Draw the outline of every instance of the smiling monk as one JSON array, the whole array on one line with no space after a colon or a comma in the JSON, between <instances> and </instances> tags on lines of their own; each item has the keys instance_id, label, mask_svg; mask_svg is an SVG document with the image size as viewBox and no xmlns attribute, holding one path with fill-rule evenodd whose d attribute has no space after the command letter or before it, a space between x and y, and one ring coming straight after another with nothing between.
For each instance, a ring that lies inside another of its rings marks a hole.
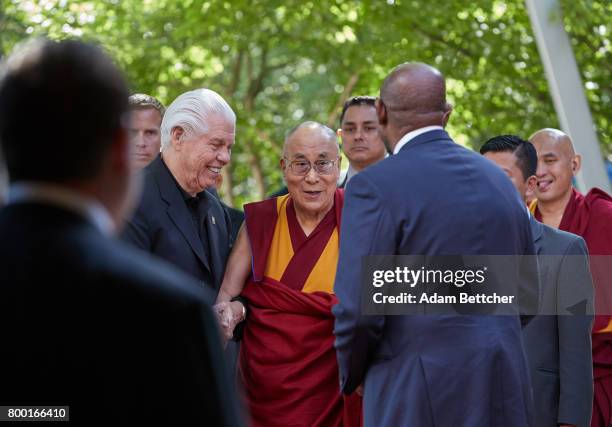
<instances>
[{"instance_id":1,"label":"smiling monk","mask_svg":"<svg viewBox=\"0 0 612 427\"><path fill-rule=\"evenodd\" d=\"M238 295L248 301L248 311L241 348L240 368L253 426L322 426L360 426L360 398L355 395L344 399L340 394L337 362L334 347L332 306L337 303L333 288L339 251L339 236L343 191L336 188L340 167L339 151L334 131L316 122L305 122L291 131L286 139L281 164L289 195L245 205L245 226L241 229L230 259L219 295L217 309L229 338L237 320L242 320L246 311L241 302L234 300Z\"/></svg>"},{"instance_id":2,"label":"smiling monk","mask_svg":"<svg viewBox=\"0 0 612 427\"><path fill-rule=\"evenodd\" d=\"M580 194L572 185L572 178L581 168L581 158L575 151L570 137L561 131L554 129L542 129L529 137L538 152L537 182L536 193L537 200L532 206L532 211L537 219L545 224L583 237L587 245L590 257L590 263L595 289L595 302L596 314L592 335L594 375L594 394L593 413L591 423L592 427L608 427L612 421L612 315L612 272L608 261L612 252L612 198L605 191L595 188L585 195Z\"/></svg>"}]
</instances>

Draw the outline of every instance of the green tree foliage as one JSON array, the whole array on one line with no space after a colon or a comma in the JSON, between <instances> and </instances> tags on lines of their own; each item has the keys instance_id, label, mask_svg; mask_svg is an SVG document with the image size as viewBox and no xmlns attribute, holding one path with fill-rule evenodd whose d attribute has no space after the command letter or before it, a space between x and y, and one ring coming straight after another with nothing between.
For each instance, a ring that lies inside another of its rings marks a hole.
<instances>
[{"instance_id":1,"label":"green tree foliage","mask_svg":"<svg viewBox=\"0 0 612 427\"><path fill-rule=\"evenodd\" d=\"M450 101L455 107L448 127L459 142L477 149L487 138L500 133L515 133L526 137L538 128L558 126L525 6L521 0L491 0L428 2L421 0L302 1L256 0L145 0L83 1L49 0L42 1L0 0L0 54L8 52L16 42L28 36L45 35L54 38L79 37L100 42L123 67L135 92L151 93L167 104L180 93L198 87L209 87L223 94L238 115L237 141L230 166L226 168L222 193L228 202L235 205L260 198L279 187L282 179L278 164L285 132L306 119L322 121L335 129L341 104L348 96L360 94L377 95L381 81L393 66L406 61L422 61L437 66L447 77ZM612 65L610 39L612 4L608 0L562 1L564 21L571 38L604 153L612 154L610 87Z\"/></svg>"}]
</instances>

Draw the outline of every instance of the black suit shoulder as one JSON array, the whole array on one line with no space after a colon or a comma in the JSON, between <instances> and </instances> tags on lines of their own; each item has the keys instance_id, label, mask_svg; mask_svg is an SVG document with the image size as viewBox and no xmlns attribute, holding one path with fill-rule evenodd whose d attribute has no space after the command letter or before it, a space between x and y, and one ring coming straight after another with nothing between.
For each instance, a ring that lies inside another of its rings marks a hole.
<instances>
[{"instance_id":1,"label":"black suit shoulder","mask_svg":"<svg viewBox=\"0 0 612 427\"><path fill-rule=\"evenodd\" d=\"M159 157L143 170L144 186L142 196L134 215L127 221L121 237L127 243L165 260L198 280L202 286L218 290L222 280L231 242L229 216L215 196L206 190L199 197L206 197L207 207L206 218L207 240L201 241L198 229L181 190L160 157Z\"/></svg>"},{"instance_id":2,"label":"black suit shoulder","mask_svg":"<svg viewBox=\"0 0 612 427\"><path fill-rule=\"evenodd\" d=\"M245 216L243 211L231 207L222 202L220 203L227 214L229 219L229 223L231 227L231 241L233 245L237 238L238 232L244 220Z\"/></svg>"},{"instance_id":3,"label":"black suit shoulder","mask_svg":"<svg viewBox=\"0 0 612 427\"><path fill-rule=\"evenodd\" d=\"M0 214L0 267L4 273L0 291L0 326L3 336L14 344L0 354L0 367L3 380L0 396L2 402L70 405L71 419L81 424L108 425L119 419L126 422L169 425L211 422L215 425L235 425L236 410L229 379L222 357L217 329L210 307L205 304L205 291L185 275L117 241L107 238L75 214L49 207L17 205L4 208Z\"/></svg>"},{"instance_id":4,"label":"black suit shoulder","mask_svg":"<svg viewBox=\"0 0 612 427\"><path fill-rule=\"evenodd\" d=\"M99 243L96 253L105 253L103 257L96 256L95 263L91 266L93 274L106 274L125 283L130 283L132 287L122 291L131 292L135 295L146 294L155 299L171 301L173 305L177 305L181 308L189 304L207 304L214 296L212 291L202 287L190 276L182 272L175 267L161 259L140 251L121 241L108 240Z\"/></svg>"},{"instance_id":5,"label":"black suit shoulder","mask_svg":"<svg viewBox=\"0 0 612 427\"><path fill-rule=\"evenodd\" d=\"M134 213L127 221L122 237L123 240L139 248L152 252L155 245L156 234L167 230L170 225L167 210L173 203L181 202L182 196L172 177L163 164L159 157L142 171L143 188L140 200ZM229 215L215 195L206 190L205 194L209 207L209 213L220 222L219 226L229 235L231 225Z\"/></svg>"}]
</instances>

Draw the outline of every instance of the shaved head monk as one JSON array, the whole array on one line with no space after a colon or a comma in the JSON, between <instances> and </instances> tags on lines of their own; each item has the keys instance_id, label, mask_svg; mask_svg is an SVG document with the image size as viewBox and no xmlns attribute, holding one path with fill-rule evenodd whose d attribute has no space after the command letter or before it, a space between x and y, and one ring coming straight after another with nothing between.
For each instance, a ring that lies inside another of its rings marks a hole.
<instances>
[{"instance_id":1,"label":"shaved head monk","mask_svg":"<svg viewBox=\"0 0 612 427\"><path fill-rule=\"evenodd\" d=\"M572 142L568 135L556 129L542 129L531 136L530 141L536 148L538 155L537 185L536 194L539 201L538 211L541 216L542 222L554 228L558 228L562 218L564 210L573 194L572 179L578 172L581 166L581 156L575 153Z\"/></svg>"},{"instance_id":2,"label":"shaved head monk","mask_svg":"<svg viewBox=\"0 0 612 427\"><path fill-rule=\"evenodd\" d=\"M608 427L612 421L612 315L612 274L610 263L606 261L612 253L612 198L605 191L595 188L585 195L580 194L572 185L572 179L581 168L581 156L575 152L571 138L561 130L547 128L538 131L529 138L538 152L537 183L535 193L537 201L532 204L531 209L537 219L549 226L579 235L585 239L591 258L591 267L595 290L595 304L596 312L601 314L595 318L593 329L594 399L591 427Z\"/></svg>"},{"instance_id":3,"label":"shaved head monk","mask_svg":"<svg viewBox=\"0 0 612 427\"><path fill-rule=\"evenodd\" d=\"M338 258L339 231L344 191L336 186L340 170L339 149L335 133L323 124L307 121L290 131L286 139L280 164L289 194L245 205L245 222L239 233L225 272L216 307L227 338L231 337L236 322L245 320L241 347L240 368L252 427L326 426L360 427L361 399L357 394L344 398L338 391L338 370L333 343L333 317L331 309L337 301L332 291Z\"/></svg>"}]
</instances>

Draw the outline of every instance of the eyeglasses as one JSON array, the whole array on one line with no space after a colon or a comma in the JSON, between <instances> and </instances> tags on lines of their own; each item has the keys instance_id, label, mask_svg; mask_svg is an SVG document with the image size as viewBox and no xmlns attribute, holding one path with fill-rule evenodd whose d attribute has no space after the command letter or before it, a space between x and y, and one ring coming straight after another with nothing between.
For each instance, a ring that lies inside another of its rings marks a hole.
<instances>
[{"instance_id":1,"label":"eyeglasses","mask_svg":"<svg viewBox=\"0 0 612 427\"><path fill-rule=\"evenodd\" d=\"M320 175L328 175L333 173L334 167L337 162L338 162L339 158L333 160L317 160L313 164L306 160L295 160L288 163L288 167L293 174L300 176L306 176L310 172L311 168L314 168L315 172ZM284 158L287 163L288 159Z\"/></svg>"}]
</instances>

